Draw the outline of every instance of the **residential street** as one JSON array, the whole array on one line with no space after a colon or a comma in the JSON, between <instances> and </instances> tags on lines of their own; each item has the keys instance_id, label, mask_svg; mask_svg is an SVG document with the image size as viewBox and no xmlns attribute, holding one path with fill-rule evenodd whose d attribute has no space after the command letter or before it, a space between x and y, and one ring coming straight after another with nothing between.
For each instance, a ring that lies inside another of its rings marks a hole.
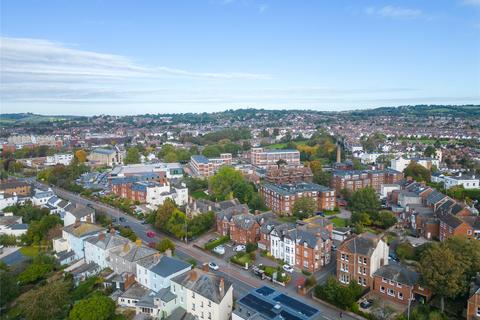
<instances>
[{"instance_id":1,"label":"residential street","mask_svg":"<svg viewBox=\"0 0 480 320\"><path fill-rule=\"evenodd\" d=\"M250 272L228 262L222 259L195 247L193 243L187 243L169 237L175 244L176 248L175 252L177 256L183 259L194 258L199 265L213 261L221 268L215 272L223 276L233 283L235 296L240 297L251 290L265 285L272 286L276 289L300 300L319 309L323 319L329 320L338 319L340 311L329 306L325 305L306 297L299 295L292 284L286 288L274 284L270 282L263 281L256 277ZM100 203L91 200L57 187L52 186L52 188L57 195L65 199L79 203L83 205L90 205L98 211L117 218L124 217L127 221L121 225L127 225L146 243L153 241L157 242L163 237L168 237L156 231L156 238L151 238L147 237L146 232L154 229L149 225L142 225L140 220L134 218L113 207ZM316 274L317 280L323 283L336 265L332 262L325 271ZM343 319L363 319L358 316L353 317L343 312ZM36 181L29 179L38 186L46 186ZM293 285L298 278L298 274L292 281Z\"/></svg>"}]
</instances>

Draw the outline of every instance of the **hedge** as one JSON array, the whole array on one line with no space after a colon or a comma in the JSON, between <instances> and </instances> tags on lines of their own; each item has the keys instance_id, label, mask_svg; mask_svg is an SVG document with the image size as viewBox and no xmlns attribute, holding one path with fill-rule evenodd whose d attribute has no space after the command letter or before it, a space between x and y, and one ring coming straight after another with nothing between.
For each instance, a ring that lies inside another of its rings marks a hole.
<instances>
[{"instance_id":1,"label":"hedge","mask_svg":"<svg viewBox=\"0 0 480 320\"><path fill-rule=\"evenodd\" d=\"M205 244L204 247L206 250L210 250L220 245L229 241L230 241L230 237L228 236L222 236L216 240Z\"/></svg>"}]
</instances>

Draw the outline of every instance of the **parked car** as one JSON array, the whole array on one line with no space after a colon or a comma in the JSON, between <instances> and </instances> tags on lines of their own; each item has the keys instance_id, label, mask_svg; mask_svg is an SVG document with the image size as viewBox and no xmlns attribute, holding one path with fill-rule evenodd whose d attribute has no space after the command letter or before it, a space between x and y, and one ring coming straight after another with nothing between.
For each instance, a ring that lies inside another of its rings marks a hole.
<instances>
[{"instance_id":1,"label":"parked car","mask_svg":"<svg viewBox=\"0 0 480 320\"><path fill-rule=\"evenodd\" d=\"M286 264L282 266L283 270L289 273L293 273L294 269L293 267L287 264Z\"/></svg>"},{"instance_id":2,"label":"parked car","mask_svg":"<svg viewBox=\"0 0 480 320\"><path fill-rule=\"evenodd\" d=\"M216 238L212 238L207 241L209 243L213 242L219 239L217 236Z\"/></svg>"},{"instance_id":3,"label":"parked car","mask_svg":"<svg viewBox=\"0 0 480 320\"><path fill-rule=\"evenodd\" d=\"M209 265L209 268L216 271L217 270L219 270L219 266L214 262L209 262L208 267Z\"/></svg>"},{"instance_id":4,"label":"parked car","mask_svg":"<svg viewBox=\"0 0 480 320\"><path fill-rule=\"evenodd\" d=\"M111 219L112 223L117 222L117 218L113 217Z\"/></svg>"},{"instance_id":5,"label":"parked car","mask_svg":"<svg viewBox=\"0 0 480 320\"><path fill-rule=\"evenodd\" d=\"M144 221L143 219L141 222L142 225L145 225L146 223L145 219Z\"/></svg>"},{"instance_id":6,"label":"parked car","mask_svg":"<svg viewBox=\"0 0 480 320\"><path fill-rule=\"evenodd\" d=\"M119 217L119 221L122 222L126 222L127 221L126 218L122 217Z\"/></svg>"},{"instance_id":7,"label":"parked car","mask_svg":"<svg viewBox=\"0 0 480 320\"><path fill-rule=\"evenodd\" d=\"M392 253L390 253L388 257L388 259L396 262L399 262L400 260L396 254Z\"/></svg>"},{"instance_id":8,"label":"parked car","mask_svg":"<svg viewBox=\"0 0 480 320\"><path fill-rule=\"evenodd\" d=\"M148 245L150 248L156 248L156 243L154 242L149 242Z\"/></svg>"},{"instance_id":9,"label":"parked car","mask_svg":"<svg viewBox=\"0 0 480 320\"><path fill-rule=\"evenodd\" d=\"M225 247L222 245L220 245L216 247L212 250L216 253L221 255L225 254Z\"/></svg>"},{"instance_id":10,"label":"parked car","mask_svg":"<svg viewBox=\"0 0 480 320\"><path fill-rule=\"evenodd\" d=\"M156 237L155 236L155 232L151 231L149 231L145 234L147 234L147 237L152 238Z\"/></svg>"},{"instance_id":11,"label":"parked car","mask_svg":"<svg viewBox=\"0 0 480 320\"><path fill-rule=\"evenodd\" d=\"M238 245L234 247L234 251L237 252L245 251L246 250L246 246L244 245Z\"/></svg>"},{"instance_id":12,"label":"parked car","mask_svg":"<svg viewBox=\"0 0 480 320\"><path fill-rule=\"evenodd\" d=\"M374 299L367 299L363 301L360 304L360 305L363 309L367 309L371 307L372 306L374 301L372 300Z\"/></svg>"},{"instance_id":13,"label":"parked car","mask_svg":"<svg viewBox=\"0 0 480 320\"><path fill-rule=\"evenodd\" d=\"M320 216L325 217L325 213L323 212L317 212L316 215Z\"/></svg>"}]
</instances>

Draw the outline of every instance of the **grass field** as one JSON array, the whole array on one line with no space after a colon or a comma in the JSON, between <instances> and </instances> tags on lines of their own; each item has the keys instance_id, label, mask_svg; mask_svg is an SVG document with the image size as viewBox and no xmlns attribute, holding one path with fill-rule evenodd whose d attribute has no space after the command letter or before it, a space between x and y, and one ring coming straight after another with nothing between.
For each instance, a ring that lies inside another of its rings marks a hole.
<instances>
[{"instance_id":1,"label":"grass field","mask_svg":"<svg viewBox=\"0 0 480 320\"><path fill-rule=\"evenodd\" d=\"M24 255L30 257L34 257L38 255L40 251L40 247L36 246L26 246L19 249L19 251Z\"/></svg>"},{"instance_id":2,"label":"grass field","mask_svg":"<svg viewBox=\"0 0 480 320\"><path fill-rule=\"evenodd\" d=\"M276 144L266 145L265 148L270 149L285 149L287 145L287 143L278 143ZM292 142L294 143L298 146L299 145L304 145L306 144L308 140L304 140L300 141Z\"/></svg>"},{"instance_id":3,"label":"grass field","mask_svg":"<svg viewBox=\"0 0 480 320\"><path fill-rule=\"evenodd\" d=\"M333 218L329 220L337 227L346 227L346 222L347 220L342 218L336 217Z\"/></svg>"},{"instance_id":4,"label":"grass field","mask_svg":"<svg viewBox=\"0 0 480 320\"><path fill-rule=\"evenodd\" d=\"M191 196L196 199L204 199L208 198L208 196L204 191L198 190L196 191L191 193Z\"/></svg>"}]
</instances>

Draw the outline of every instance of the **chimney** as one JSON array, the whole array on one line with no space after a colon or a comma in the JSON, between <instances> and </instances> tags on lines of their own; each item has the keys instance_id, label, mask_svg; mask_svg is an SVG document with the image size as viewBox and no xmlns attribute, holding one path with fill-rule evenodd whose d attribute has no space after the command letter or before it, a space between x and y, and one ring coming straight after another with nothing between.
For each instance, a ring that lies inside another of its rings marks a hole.
<instances>
[{"instance_id":1,"label":"chimney","mask_svg":"<svg viewBox=\"0 0 480 320\"><path fill-rule=\"evenodd\" d=\"M220 278L219 283L219 292L221 297L223 297L225 288L224 278L222 278L224 277Z\"/></svg>"},{"instance_id":2,"label":"chimney","mask_svg":"<svg viewBox=\"0 0 480 320\"><path fill-rule=\"evenodd\" d=\"M209 268L208 263L204 263L202 266L202 270L206 272L209 272Z\"/></svg>"},{"instance_id":3,"label":"chimney","mask_svg":"<svg viewBox=\"0 0 480 320\"><path fill-rule=\"evenodd\" d=\"M337 163L341 163L341 151L340 146L337 142L337 146L336 161Z\"/></svg>"},{"instance_id":4,"label":"chimney","mask_svg":"<svg viewBox=\"0 0 480 320\"><path fill-rule=\"evenodd\" d=\"M189 274L189 280L192 281L196 281L197 279L197 272L193 269L192 269Z\"/></svg>"},{"instance_id":5,"label":"chimney","mask_svg":"<svg viewBox=\"0 0 480 320\"><path fill-rule=\"evenodd\" d=\"M105 240L105 233L101 233L98 235L98 239L101 241Z\"/></svg>"},{"instance_id":6,"label":"chimney","mask_svg":"<svg viewBox=\"0 0 480 320\"><path fill-rule=\"evenodd\" d=\"M142 244L142 240L141 239L137 239L135 242L137 247L140 247Z\"/></svg>"},{"instance_id":7,"label":"chimney","mask_svg":"<svg viewBox=\"0 0 480 320\"><path fill-rule=\"evenodd\" d=\"M79 219L78 218L75 220L74 227L77 228L81 225L79 224L81 224Z\"/></svg>"}]
</instances>

